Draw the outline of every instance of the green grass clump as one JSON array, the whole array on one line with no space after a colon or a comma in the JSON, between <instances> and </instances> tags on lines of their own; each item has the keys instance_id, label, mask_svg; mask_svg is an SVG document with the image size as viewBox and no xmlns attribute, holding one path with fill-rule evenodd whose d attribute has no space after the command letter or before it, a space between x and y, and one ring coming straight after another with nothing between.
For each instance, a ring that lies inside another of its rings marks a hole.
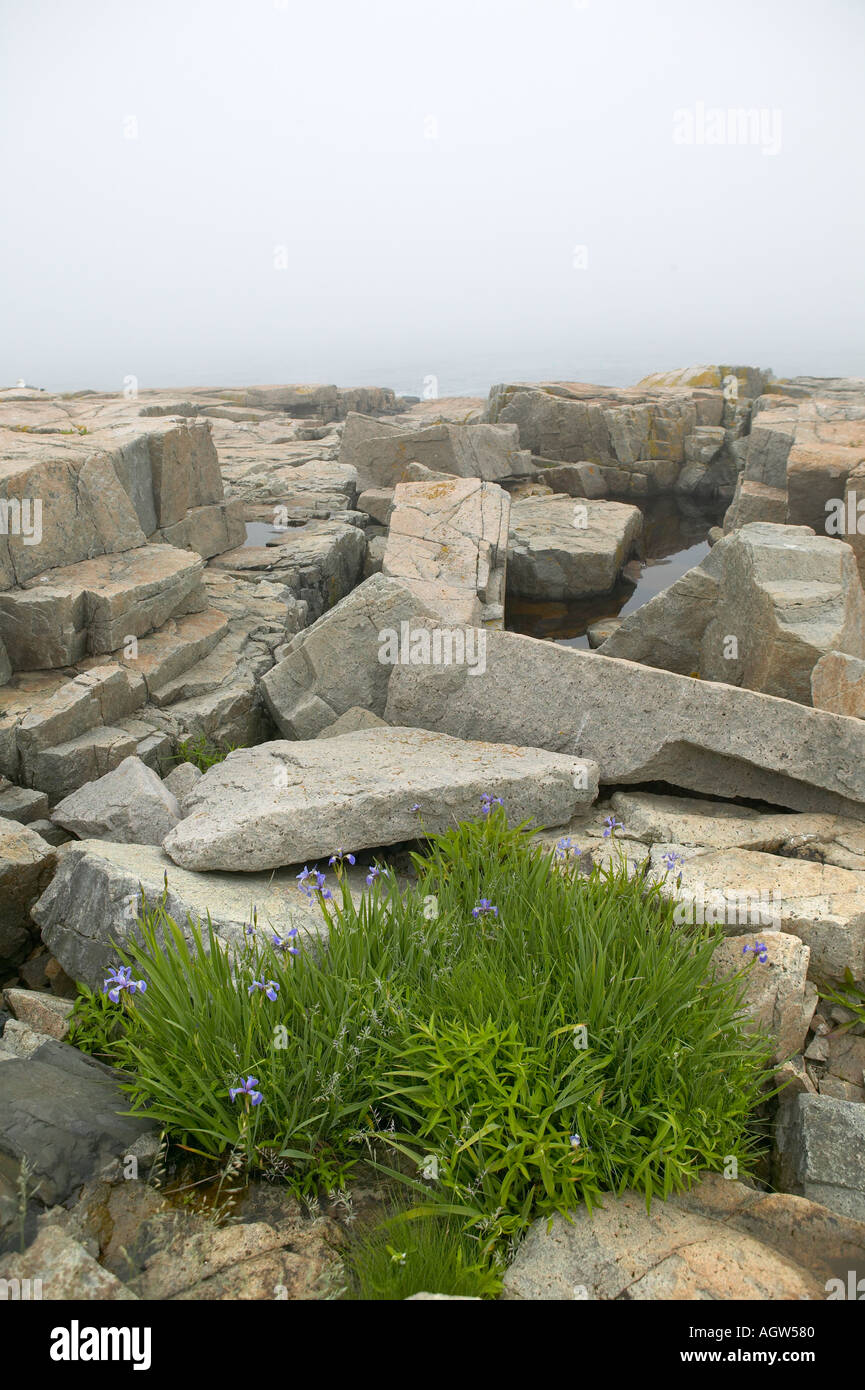
<instances>
[{"instance_id":1,"label":"green grass clump","mask_svg":"<svg viewBox=\"0 0 865 1390\"><path fill-rule=\"evenodd\" d=\"M421 1222L400 1215L353 1238L343 1256L347 1279L345 1299L368 1301L406 1299L419 1292L436 1293L467 1297L493 1298L501 1291L502 1273L490 1259L480 1256L477 1241L467 1234L454 1218L436 1218Z\"/></svg>"},{"instance_id":2,"label":"green grass clump","mask_svg":"<svg viewBox=\"0 0 865 1390\"><path fill-rule=\"evenodd\" d=\"M79 982L71 1016L67 1041L81 1051L107 1062L112 1061L112 1045L123 1033L126 1016L118 1012L117 1006L111 1003L105 993L93 991Z\"/></svg>"},{"instance_id":3,"label":"green grass clump","mask_svg":"<svg viewBox=\"0 0 865 1390\"><path fill-rule=\"evenodd\" d=\"M710 956L723 931L715 925L678 926L673 903L645 873L629 876L624 865L583 875L534 844L526 827L510 828L500 808L483 819L431 838L427 852L414 856L418 880L405 891L384 871L356 906L343 882L329 901L317 894L330 929L326 947L305 945L292 957L259 932L227 952L210 929L182 931L159 907L147 909L126 959L149 985L125 1010L129 1026L114 1050L135 1108L143 1108L186 1145L211 1155L240 1149L251 1165L287 1174L298 1192L343 1186L359 1158L370 1158L413 1197L413 1211L473 1239L480 1264L517 1242L531 1221L631 1188L650 1200L687 1187L704 1170L722 1171L732 1156L747 1174L760 1143L752 1118L770 1076L767 1041L745 1031L740 1014L742 979L714 979ZM251 1075L262 1102L228 1094ZM254 980L278 986L271 1001ZM498 909L475 914L484 899Z\"/></svg>"},{"instance_id":4,"label":"green grass clump","mask_svg":"<svg viewBox=\"0 0 865 1390\"><path fill-rule=\"evenodd\" d=\"M176 746L175 762L192 762L204 774L209 768L223 760L240 745L228 743L224 744L210 739L203 734L194 739L179 740Z\"/></svg>"}]
</instances>

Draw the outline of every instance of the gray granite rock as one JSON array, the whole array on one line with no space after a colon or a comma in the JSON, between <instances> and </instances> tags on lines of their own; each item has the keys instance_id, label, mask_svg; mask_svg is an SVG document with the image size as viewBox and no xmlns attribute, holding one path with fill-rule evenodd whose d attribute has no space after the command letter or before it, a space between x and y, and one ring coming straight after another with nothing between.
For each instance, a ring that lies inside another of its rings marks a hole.
<instances>
[{"instance_id":1,"label":"gray granite rock","mask_svg":"<svg viewBox=\"0 0 865 1390\"><path fill-rule=\"evenodd\" d=\"M425 831L439 831L479 815L483 793L501 796L514 823L532 819L543 825L562 825L580 805L591 804L597 793L597 768L588 763L584 788L575 785L575 760L533 748L471 742L413 728L373 728L324 740L301 742L278 741L235 751L205 774L187 802L187 815L165 838L164 850L178 864L190 870L261 870L319 858L341 846L351 850L384 846L416 837L419 821L412 807L418 802Z\"/></svg>"}]
</instances>

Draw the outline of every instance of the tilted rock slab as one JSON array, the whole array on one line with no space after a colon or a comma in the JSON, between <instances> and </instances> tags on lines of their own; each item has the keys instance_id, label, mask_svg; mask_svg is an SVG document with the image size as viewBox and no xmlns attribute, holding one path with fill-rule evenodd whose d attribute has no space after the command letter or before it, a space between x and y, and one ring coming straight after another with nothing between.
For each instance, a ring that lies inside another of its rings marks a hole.
<instances>
[{"instance_id":1,"label":"tilted rock slab","mask_svg":"<svg viewBox=\"0 0 865 1390\"><path fill-rule=\"evenodd\" d=\"M724 684L705 682L593 653L559 647L509 632L486 632L484 674L471 677L467 666L393 666L384 718L392 724L438 729L457 737L486 739L548 749L592 760L600 766L602 783L632 784L657 780L713 796L752 798L803 811L825 811L865 820L865 730L861 722Z\"/></svg>"},{"instance_id":2,"label":"tilted rock slab","mask_svg":"<svg viewBox=\"0 0 865 1390\"><path fill-rule=\"evenodd\" d=\"M810 704L811 700L811 673L817 661L830 649L865 658L865 600L853 549L841 541L813 534L808 527L754 523L719 542L711 552L713 564L720 566L718 602L713 617L701 639L700 675ZM736 637L738 655L730 660L725 650L731 636Z\"/></svg>"},{"instance_id":3,"label":"tilted rock slab","mask_svg":"<svg viewBox=\"0 0 865 1390\"><path fill-rule=\"evenodd\" d=\"M577 768L574 759L532 748L463 741L443 734L408 728L379 728L303 743L280 741L235 751L205 774L186 802L187 816L165 837L164 850L176 863L187 869L259 870L329 855L338 847L354 850L415 839L420 830L441 832L462 821L478 818L483 793L502 797L512 822L533 819L543 825L560 825L597 795L597 767Z\"/></svg>"},{"instance_id":4,"label":"tilted rock slab","mask_svg":"<svg viewBox=\"0 0 865 1390\"><path fill-rule=\"evenodd\" d=\"M379 717L383 717L392 666L387 659L387 640L398 640L405 624L410 626L415 617L434 618L433 611L402 581L374 574L308 628L297 633L286 646L284 658L262 677L260 691L279 731L287 738L312 739L352 708L360 706Z\"/></svg>"},{"instance_id":5,"label":"tilted rock slab","mask_svg":"<svg viewBox=\"0 0 865 1390\"><path fill-rule=\"evenodd\" d=\"M33 917L42 930L42 938L69 976L100 990L109 968L119 962L113 946L123 947L135 934L142 893L150 906L161 903L167 880L166 910L189 939L188 919L203 925L205 935L208 913L218 937L228 945L238 946L244 939L245 928L257 908L258 929L265 937L297 927L300 939L314 941L326 935L327 924L317 901L309 901L298 888L294 870L281 874L195 874L179 868L157 847L93 840L67 844L59 851L57 873L33 908ZM357 899L363 884L362 875L349 870L349 883Z\"/></svg>"},{"instance_id":6,"label":"tilted rock slab","mask_svg":"<svg viewBox=\"0 0 865 1390\"><path fill-rule=\"evenodd\" d=\"M511 504L509 495L498 485L474 479L451 479L441 481L401 483L395 488L382 574L402 580L429 607L440 614L444 622L503 627L505 582Z\"/></svg>"}]
</instances>

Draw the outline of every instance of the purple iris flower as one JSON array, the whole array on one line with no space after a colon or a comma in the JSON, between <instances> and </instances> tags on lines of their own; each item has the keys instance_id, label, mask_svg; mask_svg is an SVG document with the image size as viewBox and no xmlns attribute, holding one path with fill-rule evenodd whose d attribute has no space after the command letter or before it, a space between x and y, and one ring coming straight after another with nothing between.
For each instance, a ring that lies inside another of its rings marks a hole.
<instances>
[{"instance_id":1,"label":"purple iris flower","mask_svg":"<svg viewBox=\"0 0 865 1390\"><path fill-rule=\"evenodd\" d=\"M368 886L371 886L377 878L381 876L382 871L380 867L374 865L370 867L365 881Z\"/></svg>"},{"instance_id":2,"label":"purple iris flower","mask_svg":"<svg viewBox=\"0 0 865 1390\"><path fill-rule=\"evenodd\" d=\"M768 951L764 942L757 941L754 946L744 945L742 952L744 954L753 951L761 963L765 965L768 961Z\"/></svg>"},{"instance_id":3,"label":"purple iris flower","mask_svg":"<svg viewBox=\"0 0 865 1390\"><path fill-rule=\"evenodd\" d=\"M613 837L617 829L623 829L623 823L619 821L613 816L608 816L604 821L605 828L603 834L604 838L608 838Z\"/></svg>"},{"instance_id":4,"label":"purple iris flower","mask_svg":"<svg viewBox=\"0 0 865 1390\"><path fill-rule=\"evenodd\" d=\"M492 796L491 794L483 794L481 797L481 810L483 815L488 816L496 806L503 807L504 803L501 798Z\"/></svg>"},{"instance_id":5,"label":"purple iris flower","mask_svg":"<svg viewBox=\"0 0 865 1390\"><path fill-rule=\"evenodd\" d=\"M339 847L334 853L329 860L329 865L334 866L332 865L340 863L346 859L348 863L353 866L356 861L354 855L345 851Z\"/></svg>"},{"instance_id":6,"label":"purple iris flower","mask_svg":"<svg viewBox=\"0 0 865 1390\"><path fill-rule=\"evenodd\" d=\"M298 928L291 928L283 938L278 934L272 935L271 940L274 949L295 956L300 954L299 950L288 943L298 936Z\"/></svg>"},{"instance_id":7,"label":"purple iris flower","mask_svg":"<svg viewBox=\"0 0 865 1390\"><path fill-rule=\"evenodd\" d=\"M576 845L571 837L564 837L557 842L555 846L555 857L562 859L566 858L569 852L579 853L579 847Z\"/></svg>"},{"instance_id":8,"label":"purple iris flower","mask_svg":"<svg viewBox=\"0 0 865 1390\"><path fill-rule=\"evenodd\" d=\"M472 916L476 919L483 915L489 915L498 916L498 908L489 899L481 898L479 903L472 911Z\"/></svg>"},{"instance_id":9,"label":"purple iris flower","mask_svg":"<svg viewBox=\"0 0 865 1390\"><path fill-rule=\"evenodd\" d=\"M246 1079L240 1087L229 1088L229 1096L231 1101L234 1102L238 1096L242 1095L248 1098L252 1106L256 1106L262 1103L263 1097L262 1093L256 1089L259 1083L257 1079L250 1075Z\"/></svg>"},{"instance_id":10,"label":"purple iris flower","mask_svg":"<svg viewBox=\"0 0 865 1390\"><path fill-rule=\"evenodd\" d=\"M253 982L249 987L248 992L250 996L257 990L264 993L268 999L272 1002L276 1000L280 987L276 981L270 980L253 980Z\"/></svg>"},{"instance_id":11,"label":"purple iris flower","mask_svg":"<svg viewBox=\"0 0 865 1390\"><path fill-rule=\"evenodd\" d=\"M663 862L668 873L676 873L677 867L684 864L684 857L675 852L669 851L663 855ZM678 867L677 878L681 883L682 873L681 867Z\"/></svg>"},{"instance_id":12,"label":"purple iris flower","mask_svg":"<svg viewBox=\"0 0 865 1390\"><path fill-rule=\"evenodd\" d=\"M102 993L107 993L112 1003L118 1003L122 993L127 992L132 995L145 992L147 986L144 980L135 981L131 979L132 970L130 966L117 968L112 976L105 980Z\"/></svg>"}]
</instances>

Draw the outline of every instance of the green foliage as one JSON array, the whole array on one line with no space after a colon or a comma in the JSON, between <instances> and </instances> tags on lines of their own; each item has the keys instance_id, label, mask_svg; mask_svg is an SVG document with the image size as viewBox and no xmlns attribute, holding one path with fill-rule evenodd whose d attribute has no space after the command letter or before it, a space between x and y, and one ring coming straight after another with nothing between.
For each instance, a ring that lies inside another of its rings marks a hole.
<instances>
[{"instance_id":1,"label":"green foliage","mask_svg":"<svg viewBox=\"0 0 865 1390\"><path fill-rule=\"evenodd\" d=\"M468 1297L493 1298L501 1291L501 1272L495 1261L481 1256L477 1244L454 1218L438 1218L419 1223L401 1215L353 1239L343 1257L348 1279L346 1298L350 1300L401 1300L419 1292L439 1293Z\"/></svg>"},{"instance_id":2,"label":"green foliage","mask_svg":"<svg viewBox=\"0 0 865 1390\"><path fill-rule=\"evenodd\" d=\"M149 980L147 992L134 999L135 1026L109 1047L128 1073L131 1100L189 1146L212 1156L240 1150L250 1164L286 1174L299 1192L345 1185L358 1158L367 1153L415 1198L414 1214L455 1222L482 1262L518 1238L531 1220L631 1187L663 1198L735 1156L742 1174L752 1165L759 1138L751 1119L770 1074L767 1041L743 1031L740 979L714 980L711 962L720 927L676 925L673 904L645 874L629 877L624 865L583 876L533 845L526 827L510 828L498 809L484 820L432 838L427 853L415 856L417 882L404 891L385 873L356 906L345 886L321 906L330 926L327 947L307 943L296 958L276 950L262 931L225 950L209 926L180 929L160 907L146 909L127 961ZM263 1098L259 1106L227 1093L252 1075ZM255 978L279 985L276 1001L249 987ZM471 915L483 897L499 912Z\"/></svg>"},{"instance_id":3,"label":"green foliage","mask_svg":"<svg viewBox=\"0 0 865 1390\"><path fill-rule=\"evenodd\" d=\"M197 766L202 773L206 772L209 768L225 759L227 755L242 745L228 743L224 744L210 739L202 733L195 739L179 740L174 760L179 763L190 762Z\"/></svg>"},{"instance_id":4,"label":"green foliage","mask_svg":"<svg viewBox=\"0 0 865 1390\"><path fill-rule=\"evenodd\" d=\"M820 995L821 999L843 1007L856 1016L841 1027L844 1032L859 1024L865 1025L865 987L858 985L851 970L846 968L844 978L844 990L831 989Z\"/></svg>"},{"instance_id":5,"label":"green foliage","mask_svg":"<svg viewBox=\"0 0 865 1390\"><path fill-rule=\"evenodd\" d=\"M130 1020L134 1021L136 1016L126 1013L110 1002L105 994L91 990L81 983L74 1004L67 1041L73 1046L104 1061L110 1061L113 1054L113 1046Z\"/></svg>"}]
</instances>

